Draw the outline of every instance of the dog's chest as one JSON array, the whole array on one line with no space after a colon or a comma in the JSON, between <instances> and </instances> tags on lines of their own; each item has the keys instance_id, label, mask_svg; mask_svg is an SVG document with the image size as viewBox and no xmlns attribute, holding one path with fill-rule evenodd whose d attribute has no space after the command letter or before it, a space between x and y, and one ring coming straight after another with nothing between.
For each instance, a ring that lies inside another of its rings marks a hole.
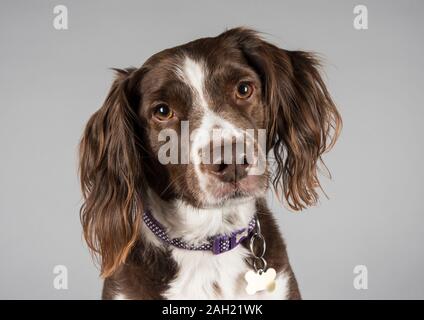
<instances>
[{"instance_id":1,"label":"dog's chest","mask_svg":"<svg viewBox=\"0 0 424 320\"><path fill-rule=\"evenodd\" d=\"M227 252L217 255L208 252L192 251L177 249L172 249L172 255L178 266L178 270L175 279L169 284L169 288L163 294L164 298L171 299L284 299L287 297L288 285L288 279L283 272L277 275L276 284L276 289L272 292L262 291L252 295L248 295L245 290L247 284L244 278L245 273L251 269L244 259L248 256L248 251L241 246Z\"/></svg>"}]
</instances>

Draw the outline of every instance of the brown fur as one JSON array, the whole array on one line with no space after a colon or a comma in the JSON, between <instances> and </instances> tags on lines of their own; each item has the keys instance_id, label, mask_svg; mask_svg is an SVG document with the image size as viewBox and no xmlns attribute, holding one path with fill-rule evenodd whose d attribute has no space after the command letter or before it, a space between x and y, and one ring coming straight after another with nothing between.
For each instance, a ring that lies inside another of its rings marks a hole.
<instances>
[{"instance_id":1,"label":"brown fur","mask_svg":"<svg viewBox=\"0 0 424 320\"><path fill-rule=\"evenodd\" d=\"M128 258L126 263L120 266L113 276L106 279L104 285L102 299L113 299L117 293L123 294L128 299L141 300L152 299L162 299L162 294L168 287L169 282L176 276L177 268L169 252L149 247L145 247L142 243L138 243ZM262 232L265 238L267 246L265 256L266 262L278 272L284 271L286 275L290 277L288 288L288 299L299 299L301 298L296 279L290 265L284 241L279 231L278 227L271 213L263 201L257 201L257 215L261 225ZM243 247L249 248L249 240L247 239L242 242ZM214 288L218 294L220 291L219 284L215 283ZM240 273L240 283L244 282L244 274ZM249 258L246 263L251 264L252 262Z\"/></svg>"},{"instance_id":2,"label":"brown fur","mask_svg":"<svg viewBox=\"0 0 424 320\"><path fill-rule=\"evenodd\" d=\"M81 218L85 238L91 251L99 258L102 276L106 278L103 298L110 298L115 286L125 287L123 292L131 298L159 298L176 271L174 263L167 253L145 248L140 236L140 227L146 189L151 188L164 200L180 198L195 206L205 206L191 165L161 165L155 157L160 146L157 138L159 130L165 127L179 128L179 121L160 124L152 120L151 104L157 100L165 100L172 104L180 120L190 120L191 130L197 126L201 115L193 109L190 92L178 81L170 70L173 63L179 63L182 55L187 54L195 58L201 57L214 72L205 84L210 94L211 108L242 128L263 128L267 130L267 151L273 151L276 166L257 180L260 188L267 188L269 180L293 210L299 210L316 203L318 196L316 189L320 187L316 171L322 155L334 144L341 127L341 119L319 73L319 62L313 53L281 49L261 39L255 31L236 27L214 38L204 38L155 54L139 69L117 70L118 75L103 105L88 121L80 145L80 177L84 200L81 210ZM258 212L267 242L267 261L278 269L285 269L291 276L291 298L300 298L296 281L289 265L284 243L265 204L258 203ZM248 101L240 101L230 98L233 84L247 75L257 87L253 97Z\"/></svg>"}]
</instances>

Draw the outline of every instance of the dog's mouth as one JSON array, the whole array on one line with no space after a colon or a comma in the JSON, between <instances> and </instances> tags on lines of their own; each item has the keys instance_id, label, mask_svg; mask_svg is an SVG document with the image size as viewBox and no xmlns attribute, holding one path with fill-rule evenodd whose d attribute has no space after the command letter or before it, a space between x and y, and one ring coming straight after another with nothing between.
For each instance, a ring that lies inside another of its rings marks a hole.
<instances>
[{"instance_id":1,"label":"dog's mouth","mask_svg":"<svg viewBox=\"0 0 424 320\"><path fill-rule=\"evenodd\" d=\"M201 192L200 195L204 204L218 205L222 204L229 200L243 199L257 197L263 195L267 188L267 169L266 160L262 153L250 154L246 152L237 152L237 145L233 144L231 150L232 152L228 162L225 156L225 152L218 152L219 156L215 158L215 151L213 154L211 163L201 163L194 166L197 170L197 183Z\"/></svg>"},{"instance_id":2,"label":"dog's mouth","mask_svg":"<svg viewBox=\"0 0 424 320\"><path fill-rule=\"evenodd\" d=\"M267 186L265 182L265 178L263 176L247 175L247 176L237 181L226 182L215 178L210 176L209 182L207 186L207 192L209 196L209 202L216 203L223 203L229 200L234 200L238 199L241 200L255 197L259 196L265 192Z\"/></svg>"}]
</instances>

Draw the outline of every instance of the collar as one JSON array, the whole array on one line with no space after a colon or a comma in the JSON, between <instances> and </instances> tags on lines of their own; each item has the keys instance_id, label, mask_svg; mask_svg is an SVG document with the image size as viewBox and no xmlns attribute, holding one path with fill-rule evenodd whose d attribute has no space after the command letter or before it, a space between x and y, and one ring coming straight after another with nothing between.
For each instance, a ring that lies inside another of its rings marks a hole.
<instances>
[{"instance_id":1,"label":"collar","mask_svg":"<svg viewBox=\"0 0 424 320\"><path fill-rule=\"evenodd\" d=\"M189 244L180 238L175 238L171 239L167 234L166 230L153 216L149 209L143 212L143 220L146 225L159 239L168 244L179 248L194 251L212 251L216 255L229 251L236 247L245 239L251 237L255 229L257 222L256 216L255 215L246 227L233 232L228 235L224 235L220 234L209 238L202 244L198 245Z\"/></svg>"}]
</instances>

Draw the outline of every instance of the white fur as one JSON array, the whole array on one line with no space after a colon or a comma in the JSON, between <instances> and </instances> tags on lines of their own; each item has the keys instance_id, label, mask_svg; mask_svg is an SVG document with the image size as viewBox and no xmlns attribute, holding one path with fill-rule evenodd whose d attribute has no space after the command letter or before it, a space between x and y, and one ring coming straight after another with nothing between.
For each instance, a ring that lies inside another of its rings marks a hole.
<instances>
[{"instance_id":1,"label":"white fur","mask_svg":"<svg viewBox=\"0 0 424 320\"><path fill-rule=\"evenodd\" d=\"M252 269L246 264L244 259L248 256L248 251L244 248L239 246L228 252L216 255L210 252L198 252L179 249L176 248L172 249L172 255L178 266L179 272L175 280L170 283L170 288L165 292L164 297L168 299L283 299L287 297L288 287L288 278L284 273L280 273L277 278L277 282L275 291L271 293L264 291L258 292L253 295L248 295L245 290L247 284L244 279L245 273ZM218 286L218 291L214 286L214 284Z\"/></svg>"},{"instance_id":2,"label":"white fur","mask_svg":"<svg viewBox=\"0 0 424 320\"><path fill-rule=\"evenodd\" d=\"M283 272L277 275L277 283L276 290L271 293L265 291L259 292L254 295L248 295L245 290L246 284L244 276L251 268L244 260L250 254L244 247L239 246L229 251L216 256L211 252L185 250L171 247L172 256L178 267L178 272L175 279L171 282L168 290L163 294L166 299L283 299L287 297L289 277ZM150 192L153 201L151 205L152 213L158 221L166 227L171 237L181 237L188 243L198 244L206 238L217 234L228 233L247 226L256 211L254 199L241 201L237 200L230 202L222 208L206 209L195 208L180 201L176 201L172 204L163 202ZM161 246L165 245L145 226L143 232L146 241L152 241L151 244L155 246ZM236 223L230 223L229 218ZM218 291L214 284L218 286Z\"/></svg>"},{"instance_id":3,"label":"white fur","mask_svg":"<svg viewBox=\"0 0 424 320\"><path fill-rule=\"evenodd\" d=\"M229 234L234 231L246 227L256 211L255 198L249 198L228 200L224 206L217 208L197 208L190 205L183 201L179 200L169 203L162 200L153 192L149 191L150 202L149 207L156 220L157 220L167 229L168 235L172 238L181 238L187 243L196 245L202 242L207 238L219 234ZM146 236L147 240L152 241L156 246L162 243L149 231ZM143 225L143 232L148 227Z\"/></svg>"},{"instance_id":4,"label":"white fur","mask_svg":"<svg viewBox=\"0 0 424 320\"><path fill-rule=\"evenodd\" d=\"M177 67L177 74L186 84L190 86L195 94L195 97L197 97L197 101L200 106L206 108L207 106L207 102L204 90L204 80L206 71L204 63L194 61L194 60L186 56L184 63L182 67Z\"/></svg>"},{"instance_id":5,"label":"white fur","mask_svg":"<svg viewBox=\"0 0 424 320\"><path fill-rule=\"evenodd\" d=\"M215 113L209 106L206 99L207 95L204 82L207 71L203 62L194 60L185 56L183 66L176 68L177 75L192 89L195 105L202 114L201 124L195 131L191 139L190 153L190 157L195 169L196 175L198 179L200 188L205 197L205 201L213 204L217 201L209 193L207 189L208 181L208 177L201 171L199 166L202 161L200 151L207 146L211 149L214 142L211 138L216 139L220 144L224 141L231 141L234 139L244 139L244 131L239 128L235 127L232 123ZM214 137L213 130L219 130L220 136Z\"/></svg>"}]
</instances>

